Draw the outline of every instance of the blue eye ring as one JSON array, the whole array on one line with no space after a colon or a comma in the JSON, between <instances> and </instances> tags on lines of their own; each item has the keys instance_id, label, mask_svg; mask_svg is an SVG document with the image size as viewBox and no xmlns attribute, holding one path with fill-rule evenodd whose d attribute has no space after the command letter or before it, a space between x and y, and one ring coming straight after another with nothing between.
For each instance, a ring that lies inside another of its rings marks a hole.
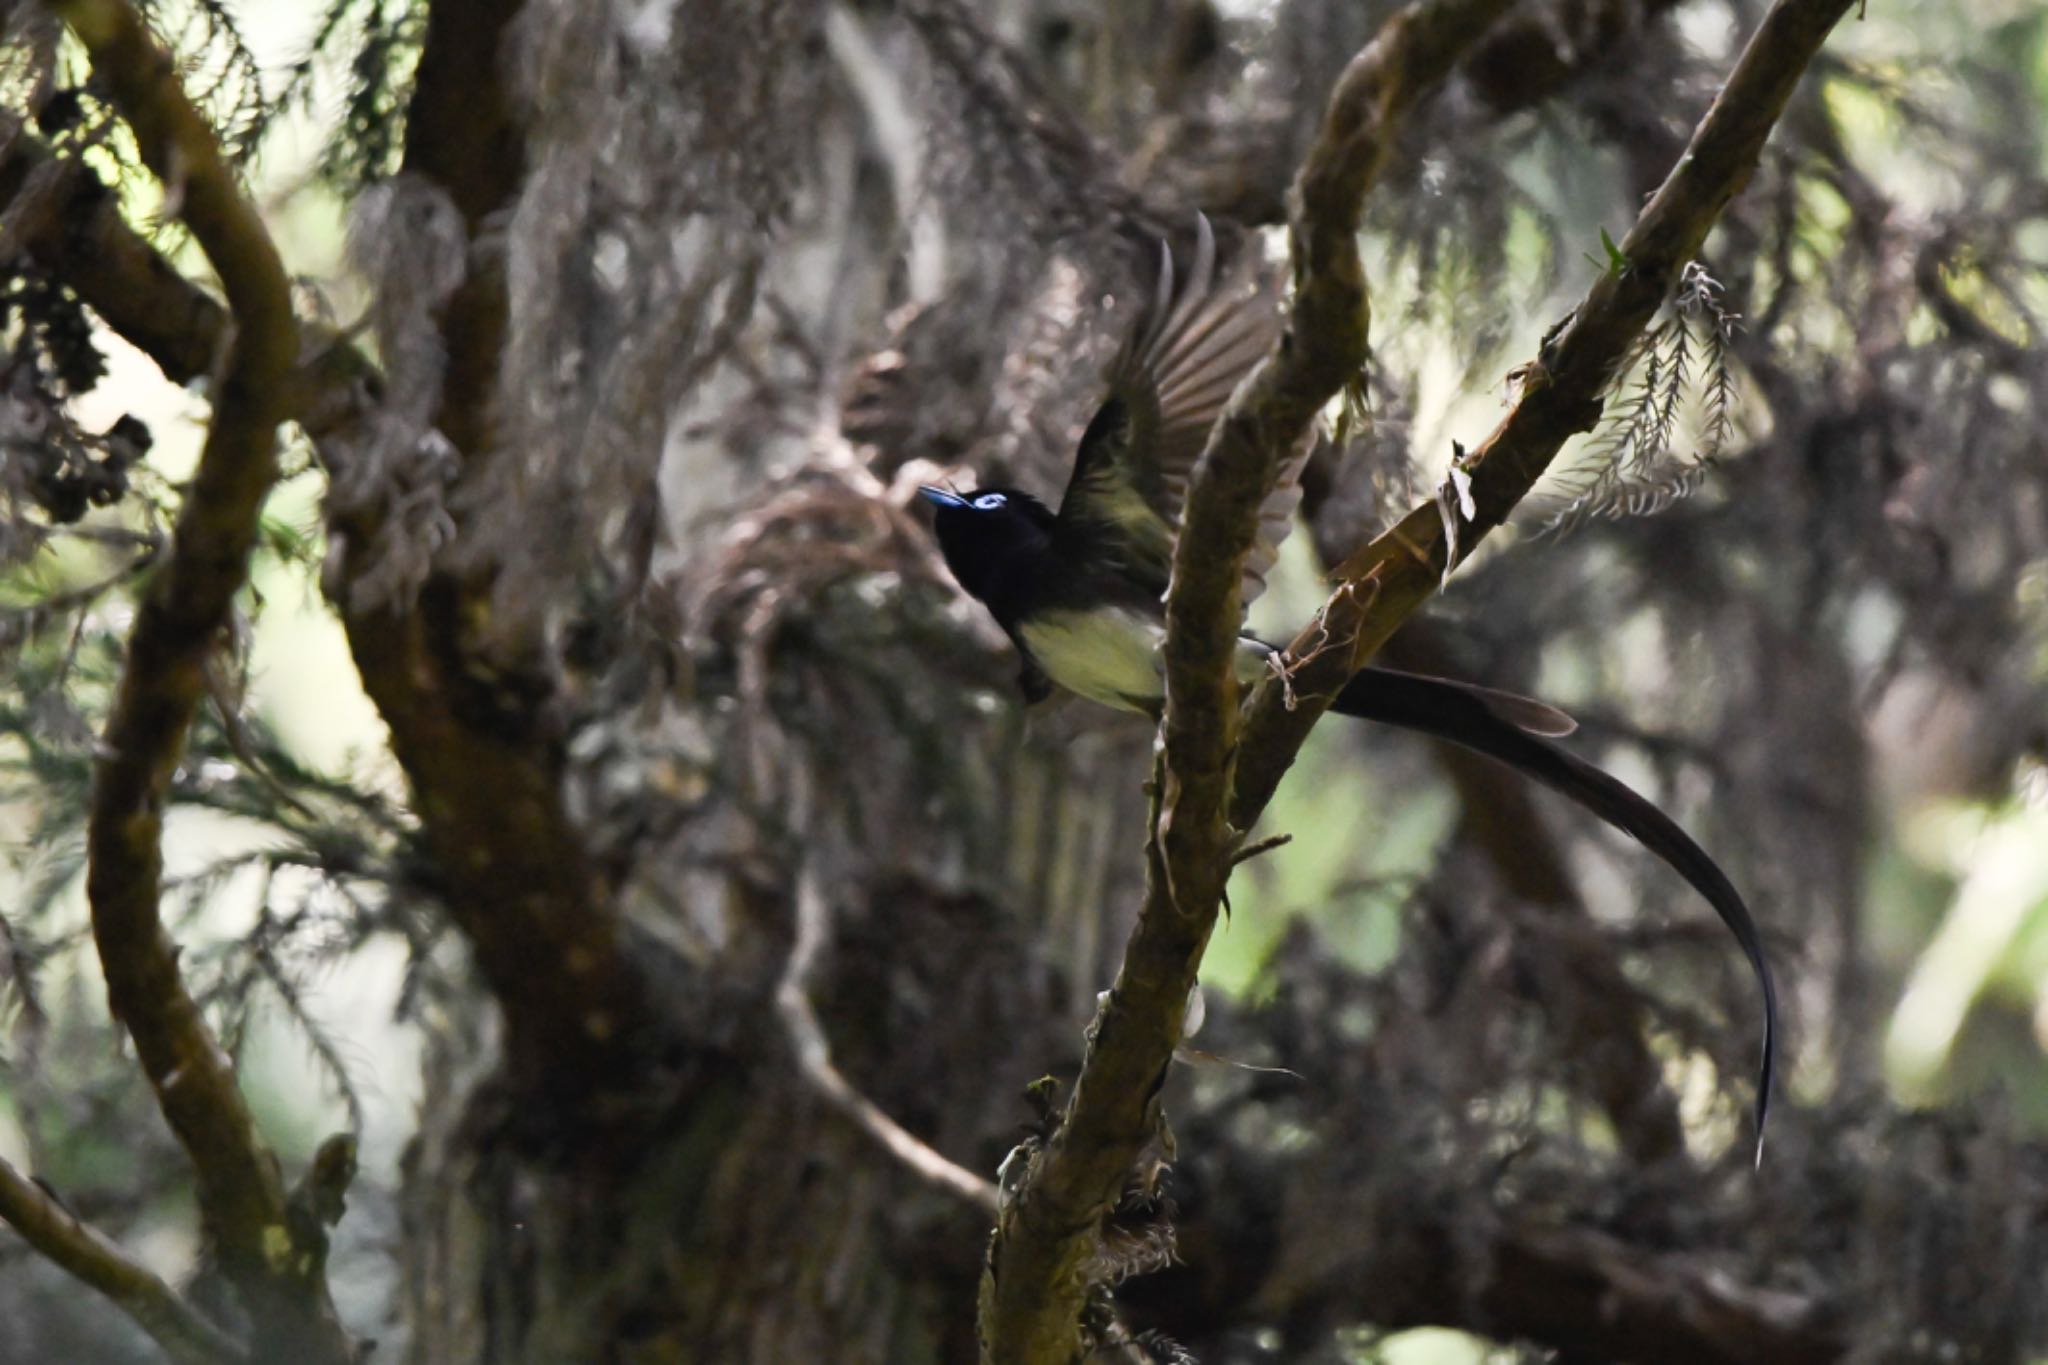
<instances>
[{"instance_id":1,"label":"blue eye ring","mask_svg":"<svg viewBox=\"0 0 2048 1365\"><path fill-rule=\"evenodd\" d=\"M1005 505L1007 500L1003 493L991 492L975 497L970 505L977 510L987 511L996 509Z\"/></svg>"}]
</instances>

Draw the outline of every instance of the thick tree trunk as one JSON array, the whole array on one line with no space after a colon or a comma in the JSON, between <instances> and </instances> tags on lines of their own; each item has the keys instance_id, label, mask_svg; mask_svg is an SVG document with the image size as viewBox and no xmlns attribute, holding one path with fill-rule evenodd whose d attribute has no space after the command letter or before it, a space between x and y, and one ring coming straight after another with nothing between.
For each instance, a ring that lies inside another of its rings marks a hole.
<instances>
[{"instance_id":1,"label":"thick tree trunk","mask_svg":"<svg viewBox=\"0 0 2048 1365\"><path fill-rule=\"evenodd\" d=\"M743 538L696 543L677 581L690 598L684 681L614 705L617 745L594 745L566 780L595 814L589 838L621 872L617 899L648 930L641 946L680 1025L672 1047L641 1075L565 1106L534 1098L492 1041L445 1047L405 1179L409 1298L414 1362L953 1362L973 1357L973 1304L991 1210L929 1183L853 1120L799 1061L784 1006L793 987L814 1007L839 1073L910 1134L986 1183L1031 1116L1024 1092L1046 1068L1072 1068L1095 992L1106 984L1135 894L1148 725L1060 710L1026 721L1010 693L1012 663L995 639L961 631L959 609L919 531L857 475L817 471L772 489ZM816 901L817 965L791 980L803 896Z\"/></svg>"},{"instance_id":2,"label":"thick tree trunk","mask_svg":"<svg viewBox=\"0 0 2048 1365\"><path fill-rule=\"evenodd\" d=\"M566 1095L494 1027L443 1042L403 1194L413 1362L958 1362L974 1355L973 1298L992 1209L919 1174L849 1112L790 1022L808 1003L843 1082L985 1191L1031 1114L1024 1090L1045 1068L1071 1064L1135 903L1148 726L1019 713L1006 645L959 603L905 497L810 435L816 412L842 402L851 336L881 336L885 268L931 179L921 138L891 130L886 108L902 98L908 29L786 3L746 14L685 6L666 42L638 30L591 36L573 7L534 3L513 35L541 56L523 79L561 95L533 106L523 132L528 173L511 208L510 322L496 423L455 422L498 470L459 515L474 546L527 574L512 591L470 578L440 591L473 605L420 647L427 659L485 611L518 631L549 571L581 567L513 546L564 533L583 496L635 502L638 530L591 529L623 606L571 626L573 673L558 698L565 811L586 848L585 913L629 924L630 955L666 1020L642 1071ZM869 421L879 471L976 447L1049 484L1078 413L1004 392L1003 364L1051 288L1078 289L1028 250L985 272L954 260L947 302L918 314L903 338L909 372L876 367L852 394L847 428ZM437 65L421 63L422 102L407 162L454 187L472 229L494 187L462 151L464 100L435 102ZM432 786L433 716L393 738L417 785ZM911 289L931 289L950 240L939 223L912 264ZM480 947L478 961L517 1032L519 991ZM453 368L437 421L472 410ZM1014 412L1042 412L1044 430L987 429ZM1029 375L1085 388L1091 364ZM357 647L388 652L391 635L370 618ZM489 904L468 915L482 946L495 937ZM460 643L503 655L502 633ZM405 690L414 674L369 667ZM593 60L618 86L588 85Z\"/></svg>"},{"instance_id":3,"label":"thick tree trunk","mask_svg":"<svg viewBox=\"0 0 2048 1365\"><path fill-rule=\"evenodd\" d=\"M980 1231L972 1212L918 1185L773 1059L727 1057L706 1064L655 1126L618 1150L549 1155L528 1150L500 1124L478 1123L421 1140L409 1175L414 1361L532 1362L952 1361L972 1356L972 1280ZM472 1118L492 1105L472 1099Z\"/></svg>"},{"instance_id":4,"label":"thick tree trunk","mask_svg":"<svg viewBox=\"0 0 2048 1365\"><path fill-rule=\"evenodd\" d=\"M1093 734L1059 747L1025 739L1009 701L986 713L973 675L934 671L891 621L907 607L832 590L792 604L765 672L780 703L719 728L713 793L680 816L664 847L645 851L647 888L673 887L675 952L670 968L689 1029L675 1052L625 1092L602 1093L576 1112L536 1112L503 1068L444 1056L405 1177L414 1362L959 1361L973 1356L973 1302L989 1211L927 1183L839 1109L796 1062L777 994L784 987L800 881L822 888L831 941L807 985L838 1067L856 1089L941 1154L988 1181L1029 1115L1024 1090L1046 1065L1078 1057L1081 1027L1133 873L1123 836L1140 816L1143 741ZM988 894L998 883L1034 886L1042 900L1021 910ZM805 654L816 637L851 640L855 654ZM711 715L710 699L669 713Z\"/></svg>"}]
</instances>

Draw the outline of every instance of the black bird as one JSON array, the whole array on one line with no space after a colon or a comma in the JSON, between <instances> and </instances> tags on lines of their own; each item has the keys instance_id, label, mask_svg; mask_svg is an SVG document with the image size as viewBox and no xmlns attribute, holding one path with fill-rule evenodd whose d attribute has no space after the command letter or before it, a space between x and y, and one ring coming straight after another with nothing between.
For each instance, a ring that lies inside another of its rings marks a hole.
<instances>
[{"instance_id":1,"label":"black bird","mask_svg":"<svg viewBox=\"0 0 2048 1365\"><path fill-rule=\"evenodd\" d=\"M1163 252L1157 293L1107 374L1109 391L1081 438L1074 469L1057 512L1021 489L994 486L961 493L926 485L919 491L936 506L935 529L944 558L960 585L986 606L1022 656L1021 686L1027 701L1043 700L1055 685L1107 705L1157 716L1165 696L1160 650L1165 631L1163 602L1188 481L1211 428L1240 381L1274 342L1279 319L1269 294L1214 288L1215 242L1204 218L1189 279L1176 289L1171 252ZM1460 682L1367 666L1341 690L1331 710L1431 735L1474 750L1550 787L1631 836L1679 872L1716 910L1753 966L1764 999L1763 1044L1756 1111L1758 1161L1775 1070L1777 1007L1774 984L1753 919L1739 894L1711 858L1659 808L1607 773L1549 741L1577 728L1569 716L1537 700ZM1262 510L1261 533L1247 566L1242 600L1255 598L1299 501L1300 455L1289 461ZM1274 648L1246 634L1236 657L1239 680L1249 685L1267 672Z\"/></svg>"}]
</instances>

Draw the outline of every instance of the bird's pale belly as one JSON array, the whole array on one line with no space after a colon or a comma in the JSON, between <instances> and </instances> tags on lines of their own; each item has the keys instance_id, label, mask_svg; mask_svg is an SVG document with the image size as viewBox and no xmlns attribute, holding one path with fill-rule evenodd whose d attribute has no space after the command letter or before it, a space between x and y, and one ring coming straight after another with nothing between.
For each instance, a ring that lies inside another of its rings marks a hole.
<instances>
[{"instance_id":1,"label":"bird's pale belly","mask_svg":"<svg viewBox=\"0 0 2048 1365\"><path fill-rule=\"evenodd\" d=\"M1126 710L1152 711L1163 697L1164 686L1159 648L1165 634L1162 623L1126 608L1108 608L1093 610L1055 610L1040 613L1018 627L1021 638L1040 668L1058 685L1097 702ZM1253 681L1262 672L1265 647L1247 639L1241 643L1236 671L1241 681Z\"/></svg>"}]
</instances>

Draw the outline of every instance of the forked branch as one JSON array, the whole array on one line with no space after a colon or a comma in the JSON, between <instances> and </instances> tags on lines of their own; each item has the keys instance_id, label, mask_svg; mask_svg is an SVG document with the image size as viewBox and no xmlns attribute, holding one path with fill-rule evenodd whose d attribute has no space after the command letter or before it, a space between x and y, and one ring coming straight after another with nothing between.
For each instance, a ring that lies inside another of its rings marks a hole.
<instances>
[{"instance_id":1,"label":"forked branch","mask_svg":"<svg viewBox=\"0 0 2048 1365\"><path fill-rule=\"evenodd\" d=\"M1092 1287L1085 1271L1102 1223L1157 1122L1157 1094L1181 1030L1188 993L1219 907L1236 838L1225 822L1238 705L1231 663L1239 621L1239 580L1274 473L1322 408L1365 360L1369 303L1355 238L1362 207L1406 114L1508 6L1508 0L1422 0L1393 17L1341 76L1295 190L1296 299L1280 352L1256 370L1214 434L1194 477L1168 595L1167 698L1161 780L1149 859L1146 903L1062 1122L999 1224L983 1298L983 1352L985 1361L1064 1362L1080 1357L1079 1323Z\"/></svg>"},{"instance_id":2,"label":"forked branch","mask_svg":"<svg viewBox=\"0 0 2048 1365\"><path fill-rule=\"evenodd\" d=\"M1452 550L1435 499L1416 510L1340 571L1341 586L1294 649L1304 660L1290 678L1262 682L1241 728L1230 662L1239 621L1238 582L1261 503L1281 460L1366 356L1367 294L1355 242L1361 208L1401 116L1506 5L1444 0L1405 9L1344 72L1294 189L1292 234L1298 289L1286 337L1225 412L1191 484L1168 600L1167 701L1146 901L1061 1125L1000 1222L983 1296L983 1352L985 1361L1070 1361L1079 1355L1077 1321L1090 1291L1084 1269L1101 1220L1160 1121L1156 1104L1191 986L1216 917L1235 842L1255 823L1322 710L1371 654L1439 585ZM1620 245L1626 262L1603 276L1525 376L1521 400L1466 464L1478 513L1457 529L1463 552L1504 519L1570 436L1596 422L1610 377L1751 170L1787 98L1850 0L1779 0L1759 26L1682 159Z\"/></svg>"},{"instance_id":3,"label":"forked branch","mask_svg":"<svg viewBox=\"0 0 2048 1365\"><path fill-rule=\"evenodd\" d=\"M1785 104L1850 0L1780 0L1765 15L1677 164L1618 246L1623 263L1603 273L1522 374L1522 393L1506 417L1464 461L1476 514L1458 527L1457 552L1461 558L1505 519L1551 463L1567 439L1596 425L1610 379L1702 245L1724 206L1746 183ZM1262 683L1248 710L1231 808L1232 823L1245 828L1257 819L1316 720L1339 689L1441 584L1452 550L1437 499L1416 508L1332 574L1340 585L1289 651L1301 661L1289 678L1290 689Z\"/></svg>"}]
</instances>

